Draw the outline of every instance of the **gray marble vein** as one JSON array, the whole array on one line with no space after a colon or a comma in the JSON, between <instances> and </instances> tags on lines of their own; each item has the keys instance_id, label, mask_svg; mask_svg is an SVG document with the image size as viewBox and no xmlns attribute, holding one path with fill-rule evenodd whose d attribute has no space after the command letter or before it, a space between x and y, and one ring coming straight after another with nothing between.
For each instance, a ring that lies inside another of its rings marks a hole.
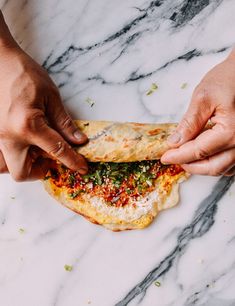
<instances>
[{"instance_id":1,"label":"gray marble vein","mask_svg":"<svg viewBox=\"0 0 235 306\"><path fill-rule=\"evenodd\" d=\"M229 189L233 183L235 178L233 177L222 177L216 184L213 188L211 193L201 202L197 210L196 210L191 223L181 230L177 237L177 244L169 254L168 256L161 261L159 265L149 272L147 276L131 290L128 293L122 300L115 304L117 306L123 306L127 305L134 299L141 295L141 303L144 299L144 296L149 286L151 286L155 280L164 275L173 267L175 261L184 254L189 244L193 239L201 237L207 233L213 225L219 201ZM187 306L192 305L196 305L198 298L199 293L194 293L190 300L194 300L186 303Z\"/></svg>"}]
</instances>

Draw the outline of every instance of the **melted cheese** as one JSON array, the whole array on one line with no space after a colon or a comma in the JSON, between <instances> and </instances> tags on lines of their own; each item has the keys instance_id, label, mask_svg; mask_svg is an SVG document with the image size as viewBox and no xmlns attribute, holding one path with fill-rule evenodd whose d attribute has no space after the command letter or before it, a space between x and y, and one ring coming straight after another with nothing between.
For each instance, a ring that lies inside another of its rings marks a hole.
<instances>
[{"instance_id":1,"label":"melted cheese","mask_svg":"<svg viewBox=\"0 0 235 306\"><path fill-rule=\"evenodd\" d=\"M106 215L121 219L121 220L129 222L138 219L142 216L145 215L150 212L154 215L158 214L157 213L157 203L159 198L158 196L158 192L156 189L144 197L123 207L110 206L106 204L106 202L101 198L94 196L89 198L89 200L92 206L100 213L105 216Z\"/></svg>"}]
</instances>

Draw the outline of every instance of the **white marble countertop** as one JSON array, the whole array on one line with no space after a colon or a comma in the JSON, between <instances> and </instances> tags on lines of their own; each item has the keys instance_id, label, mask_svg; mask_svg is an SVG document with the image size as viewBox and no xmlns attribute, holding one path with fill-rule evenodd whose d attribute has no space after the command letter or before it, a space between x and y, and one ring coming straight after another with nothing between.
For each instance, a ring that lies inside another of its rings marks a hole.
<instances>
[{"instance_id":1,"label":"white marble countertop","mask_svg":"<svg viewBox=\"0 0 235 306\"><path fill-rule=\"evenodd\" d=\"M113 233L90 223L57 203L47 195L40 182L15 184L8 175L1 175L0 180L0 305L5 306L81 306L90 304L96 306L132 305L155 306L235 306L235 189L234 178L219 178L194 176L181 186L181 201L177 207L162 213L156 221L146 230ZM227 56L235 39L235 0L221 0L122 0L118 1L104 0L95 1L83 0L0 0L5 16L14 36L25 50L46 68L59 87L64 101L74 116L84 119L100 119L128 121L155 122L178 121L187 107L194 87L208 70ZM145 94L154 81L158 86L158 90L149 96ZM72 265L73 269L70 273L64 269L65 264ZM93 107L86 103L88 97L95 102ZM186 89L181 88L182 83L187 83ZM160 287L154 285L156 281L160 282Z\"/></svg>"}]
</instances>

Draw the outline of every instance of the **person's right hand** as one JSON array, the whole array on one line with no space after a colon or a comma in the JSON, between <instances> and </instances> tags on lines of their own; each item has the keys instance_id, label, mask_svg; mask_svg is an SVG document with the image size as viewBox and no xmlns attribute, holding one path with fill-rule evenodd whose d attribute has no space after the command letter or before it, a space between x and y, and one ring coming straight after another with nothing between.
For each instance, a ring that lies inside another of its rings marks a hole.
<instances>
[{"instance_id":1,"label":"person's right hand","mask_svg":"<svg viewBox=\"0 0 235 306\"><path fill-rule=\"evenodd\" d=\"M162 156L161 161L166 164L172 163L179 164L188 172L194 174L208 175L217 176L222 175L231 176L235 175L235 48L228 57L224 61L217 65L206 74L193 93L191 102L187 111L176 129L174 134L168 139L170 149ZM204 130L209 119L212 124L211 128Z\"/></svg>"},{"instance_id":2,"label":"person's right hand","mask_svg":"<svg viewBox=\"0 0 235 306\"><path fill-rule=\"evenodd\" d=\"M42 68L16 45L4 47L0 46L0 173L9 172L16 181L40 178L45 174L46 168L46 164L39 159L35 161L40 149L47 153L51 157L55 158L69 168L83 174L87 173L87 165L83 156L79 155L71 148L70 144L82 144L87 141L87 137L76 128L70 117L66 112L62 104L58 90L46 71Z\"/></svg>"}]
</instances>

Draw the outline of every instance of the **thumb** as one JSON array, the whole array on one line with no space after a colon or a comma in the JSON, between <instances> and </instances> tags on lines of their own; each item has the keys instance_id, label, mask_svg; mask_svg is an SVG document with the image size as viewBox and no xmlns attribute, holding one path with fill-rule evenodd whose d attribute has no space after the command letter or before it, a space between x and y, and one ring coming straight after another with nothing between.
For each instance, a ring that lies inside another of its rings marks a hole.
<instances>
[{"instance_id":1,"label":"thumb","mask_svg":"<svg viewBox=\"0 0 235 306\"><path fill-rule=\"evenodd\" d=\"M190 104L187 111L178 125L176 129L173 134L168 137L168 143L170 147L178 147L190 140L194 139L203 129L210 118L213 114L214 110L211 100L206 94L205 90L203 91L197 89L193 94Z\"/></svg>"},{"instance_id":2,"label":"thumb","mask_svg":"<svg viewBox=\"0 0 235 306\"><path fill-rule=\"evenodd\" d=\"M47 111L49 123L52 124L52 127L63 136L64 139L71 143L78 144L82 144L88 141L88 139L86 135L78 129L70 116L65 109L59 96L56 101L53 101L56 103L51 103L48 107Z\"/></svg>"}]
</instances>

